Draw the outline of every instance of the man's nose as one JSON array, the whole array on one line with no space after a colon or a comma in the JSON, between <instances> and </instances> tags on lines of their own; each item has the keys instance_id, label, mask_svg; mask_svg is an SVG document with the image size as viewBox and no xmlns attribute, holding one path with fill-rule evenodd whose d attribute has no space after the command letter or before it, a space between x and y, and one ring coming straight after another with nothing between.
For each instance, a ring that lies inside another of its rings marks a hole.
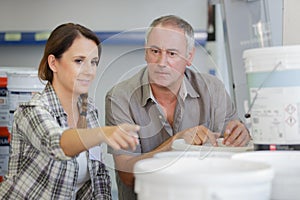
<instances>
[{"instance_id":1,"label":"man's nose","mask_svg":"<svg viewBox=\"0 0 300 200\"><path fill-rule=\"evenodd\" d=\"M161 66L167 66L167 53L164 51L162 51L159 57L158 65L159 64Z\"/></svg>"}]
</instances>

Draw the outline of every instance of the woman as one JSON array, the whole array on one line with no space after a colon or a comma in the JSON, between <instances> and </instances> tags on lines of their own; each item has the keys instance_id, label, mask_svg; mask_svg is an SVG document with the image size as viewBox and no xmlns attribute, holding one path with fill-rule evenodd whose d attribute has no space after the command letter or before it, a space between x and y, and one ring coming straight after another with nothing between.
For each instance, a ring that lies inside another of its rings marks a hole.
<instances>
[{"instance_id":1,"label":"woman","mask_svg":"<svg viewBox=\"0 0 300 200\"><path fill-rule=\"evenodd\" d=\"M130 148L134 149L137 143L136 134L140 127L134 125L124 124L117 126L98 127L97 112L91 100L86 97L90 85L96 74L96 68L99 62L101 51L100 41L92 31L78 24L67 23L59 26L52 32L46 44L44 54L39 67L39 78L48 81L43 92L34 95L31 101L21 104L15 113L12 132L11 149L9 164L9 172L0 186L0 196L5 199L111 199L111 193L110 178L105 166L101 161L99 144L105 142L115 149Z\"/></svg>"}]
</instances>

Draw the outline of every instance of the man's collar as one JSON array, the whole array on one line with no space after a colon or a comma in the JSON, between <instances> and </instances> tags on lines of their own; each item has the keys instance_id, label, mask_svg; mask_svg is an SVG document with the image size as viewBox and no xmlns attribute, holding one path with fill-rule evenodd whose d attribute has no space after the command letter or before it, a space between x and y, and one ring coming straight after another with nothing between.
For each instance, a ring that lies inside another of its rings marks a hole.
<instances>
[{"instance_id":1,"label":"man's collar","mask_svg":"<svg viewBox=\"0 0 300 200\"><path fill-rule=\"evenodd\" d=\"M149 82L148 73L148 69L146 68L144 75L143 73L142 82L142 90L143 92L141 105L144 106L146 105L149 99L150 99L156 103L158 103L157 102L154 96ZM194 89L189 81L185 75L179 91L179 95L181 99L185 100L188 95L193 98L197 98L200 96Z\"/></svg>"}]
</instances>

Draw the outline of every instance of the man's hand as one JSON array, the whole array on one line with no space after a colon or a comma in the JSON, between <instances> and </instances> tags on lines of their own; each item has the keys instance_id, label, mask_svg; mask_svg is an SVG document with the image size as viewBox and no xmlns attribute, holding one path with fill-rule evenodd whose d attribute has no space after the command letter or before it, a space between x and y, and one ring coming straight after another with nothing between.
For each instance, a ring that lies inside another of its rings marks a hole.
<instances>
[{"instance_id":1,"label":"man's hand","mask_svg":"<svg viewBox=\"0 0 300 200\"><path fill-rule=\"evenodd\" d=\"M209 129L202 125L200 125L186 130L181 133L182 134L181 136L185 141L186 143L196 145L202 145L208 141L214 146L217 146L217 139L220 135L220 133L216 133L209 130Z\"/></svg>"},{"instance_id":2,"label":"man's hand","mask_svg":"<svg viewBox=\"0 0 300 200\"><path fill-rule=\"evenodd\" d=\"M233 120L235 121L230 121L226 127L225 131L224 136L223 144L227 146L231 146L238 147L245 146L249 142L251 138L249 133L247 129L244 124L237 120Z\"/></svg>"}]
</instances>

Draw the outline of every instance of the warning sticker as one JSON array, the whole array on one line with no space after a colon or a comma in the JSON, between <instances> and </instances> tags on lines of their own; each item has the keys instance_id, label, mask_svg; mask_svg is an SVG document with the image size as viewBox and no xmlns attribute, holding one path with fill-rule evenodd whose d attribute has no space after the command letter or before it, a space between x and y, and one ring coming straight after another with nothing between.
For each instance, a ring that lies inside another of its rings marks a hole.
<instances>
[{"instance_id":1,"label":"warning sticker","mask_svg":"<svg viewBox=\"0 0 300 200\"><path fill-rule=\"evenodd\" d=\"M296 121L296 120L293 116L289 116L286 120L286 123L290 126L291 126L295 125Z\"/></svg>"}]
</instances>

